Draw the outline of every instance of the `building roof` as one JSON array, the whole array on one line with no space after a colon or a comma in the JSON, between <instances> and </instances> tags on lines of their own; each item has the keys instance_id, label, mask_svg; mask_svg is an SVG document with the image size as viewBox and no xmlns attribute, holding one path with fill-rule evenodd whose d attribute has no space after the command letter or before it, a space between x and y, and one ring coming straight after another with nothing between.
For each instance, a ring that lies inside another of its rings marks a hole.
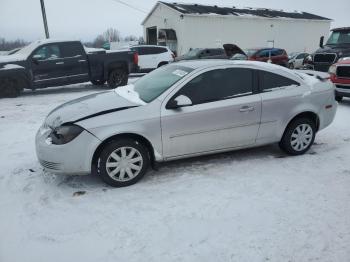
<instances>
[{"instance_id":1,"label":"building roof","mask_svg":"<svg viewBox=\"0 0 350 262\"><path fill-rule=\"evenodd\" d=\"M220 15L229 16L229 15L241 17L250 17L273 18L280 18L297 19L318 20L331 21L331 19L305 12L297 12L299 11L292 12L288 12L281 10L277 10L265 8L237 8L233 6L231 7L220 7L215 5L213 6L197 4L173 3L163 2L159 2L185 15Z\"/></svg>"}]
</instances>

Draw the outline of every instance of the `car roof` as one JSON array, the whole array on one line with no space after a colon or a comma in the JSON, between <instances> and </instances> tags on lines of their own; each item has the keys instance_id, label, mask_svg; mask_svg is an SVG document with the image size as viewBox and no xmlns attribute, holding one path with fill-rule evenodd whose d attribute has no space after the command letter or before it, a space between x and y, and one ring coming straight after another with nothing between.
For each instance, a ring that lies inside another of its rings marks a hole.
<instances>
[{"instance_id":1,"label":"car roof","mask_svg":"<svg viewBox=\"0 0 350 262\"><path fill-rule=\"evenodd\" d=\"M180 65L185 67L189 67L193 69L198 69L212 67L218 66L233 65L249 66L253 68L258 68L279 69L286 69L280 66L268 63L256 61L241 61L225 59L199 59L197 60L185 60L177 62L176 61L176 65Z\"/></svg>"},{"instance_id":2,"label":"car roof","mask_svg":"<svg viewBox=\"0 0 350 262\"><path fill-rule=\"evenodd\" d=\"M169 48L166 46L152 45L134 45L132 46L131 47L131 48L136 47L147 47L162 48Z\"/></svg>"}]
</instances>

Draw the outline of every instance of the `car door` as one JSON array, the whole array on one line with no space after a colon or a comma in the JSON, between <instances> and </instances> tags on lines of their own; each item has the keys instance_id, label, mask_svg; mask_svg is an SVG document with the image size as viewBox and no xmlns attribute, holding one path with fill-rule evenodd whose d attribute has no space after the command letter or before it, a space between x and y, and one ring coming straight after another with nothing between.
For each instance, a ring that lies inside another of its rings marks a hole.
<instances>
[{"instance_id":1,"label":"car door","mask_svg":"<svg viewBox=\"0 0 350 262\"><path fill-rule=\"evenodd\" d=\"M163 103L161 111L161 124L162 130L163 152L165 158L174 158L194 154L209 152L217 150L222 150L254 144L259 129L261 109L261 99L260 94L256 93L254 81L254 71L244 68L220 68L218 69L205 71L194 77L176 91ZM183 95L191 99L193 105L176 109L170 109L166 106L179 95Z\"/></svg>"},{"instance_id":2,"label":"car door","mask_svg":"<svg viewBox=\"0 0 350 262\"><path fill-rule=\"evenodd\" d=\"M64 61L60 47L58 44L47 44L41 46L34 50L29 59L31 64L33 78L33 82L34 86L48 86L62 84L66 83L66 76L64 68Z\"/></svg>"},{"instance_id":3,"label":"car door","mask_svg":"<svg viewBox=\"0 0 350 262\"><path fill-rule=\"evenodd\" d=\"M257 61L266 62L269 60L270 54L270 50L265 50L267 49L259 51L256 57L258 59L256 59Z\"/></svg>"},{"instance_id":4,"label":"car door","mask_svg":"<svg viewBox=\"0 0 350 262\"><path fill-rule=\"evenodd\" d=\"M258 142L261 143L277 142L282 137L279 137L281 131L281 127L286 120L290 118L291 113L300 102L300 97L308 91L307 87L300 85L300 83L290 78L276 73L260 70L258 70L259 78L259 87L261 92L262 102L261 124L259 129Z\"/></svg>"},{"instance_id":5,"label":"car door","mask_svg":"<svg viewBox=\"0 0 350 262\"><path fill-rule=\"evenodd\" d=\"M303 53L298 55L297 56L295 59L294 66L296 68L301 68L303 66L303 62L306 56L307 55Z\"/></svg>"},{"instance_id":6,"label":"car door","mask_svg":"<svg viewBox=\"0 0 350 262\"><path fill-rule=\"evenodd\" d=\"M63 63L64 63L63 67L69 83L77 83L89 80L89 67L86 54L81 43L76 41L70 42L59 43L61 51L62 49Z\"/></svg>"}]
</instances>

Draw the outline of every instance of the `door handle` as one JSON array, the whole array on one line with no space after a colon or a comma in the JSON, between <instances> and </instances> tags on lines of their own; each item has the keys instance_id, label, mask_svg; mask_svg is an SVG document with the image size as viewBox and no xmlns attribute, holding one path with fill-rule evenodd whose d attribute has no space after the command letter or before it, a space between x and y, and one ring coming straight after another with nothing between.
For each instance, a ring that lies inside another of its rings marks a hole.
<instances>
[{"instance_id":1,"label":"door handle","mask_svg":"<svg viewBox=\"0 0 350 262\"><path fill-rule=\"evenodd\" d=\"M80 63L86 62L86 60L78 60L79 64Z\"/></svg>"},{"instance_id":2,"label":"door handle","mask_svg":"<svg viewBox=\"0 0 350 262\"><path fill-rule=\"evenodd\" d=\"M241 107L239 111L242 112L250 112L255 110L255 108L253 107L248 106L244 106L242 107Z\"/></svg>"},{"instance_id":3,"label":"door handle","mask_svg":"<svg viewBox=\"0 0 350 262\"><path fill-rule=\"evenodd\" d=\"M63 65L65 63L63 62L56 62L56 65Z\"/></svg>"}]
</instances>

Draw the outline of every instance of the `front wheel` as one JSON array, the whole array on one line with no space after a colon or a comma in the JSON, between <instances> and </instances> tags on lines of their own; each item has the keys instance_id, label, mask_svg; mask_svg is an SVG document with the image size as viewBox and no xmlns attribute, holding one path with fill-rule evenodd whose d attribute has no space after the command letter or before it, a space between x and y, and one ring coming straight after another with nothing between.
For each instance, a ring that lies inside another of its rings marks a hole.
<instances>
[{"instance_id":1,"label":"front wheel","mask_svg":"<svg viewBox=\"0 0 350 262\"><path fill-rule=\"evenodd\" d=\"M99 173L101 176L102 180L111 186L116 187L123 187L133 185L141 179L147 171L150 163L148 151L144 145L134 140L128 139L121 139L123 140L111 142L102 150L99 161Z\"/></svg>"},{"instance_id":2,"label":"front wheel","mask_svg":"<svg viewBox=\"0 0 350 262\"><path fill-rule=\"evenodd\" d=\"M288 67L290 68L288 69L294 69L294 64L292 63L290 63Z\"/></svg>"},{"instance_id":3,"label":"front wheel","mask_svg":"<svg viewBox=\"0 0 350 262\"><path fill-rule=\"evenodd\" d=\"M107 82L108 82L108 86L111 88L117 88L115 87L126 85L128 81L128 76L127 72L123 69L114 69L110 71Z\"/></svg>"},{"instance_id":4,"label":"front wheel","mask_svg":"<svg viewBox=\"0 0 350 262\"><path fill-rule=\"evenodd\" d=\"M0 98L2 97L6 98L6 97L10 98L14 98L20 95L20 94L23 90L23 84L21 80L19 79L16 80L12 78L6 77L2 78L0 78Z\"/></svg>"},{"instance_id":5,"label":"front wheel","mask_svg":"<svg viewBox=\"0 0 350 262\"><path fill-rule=\"evenodd\" d=\"M307 118L298 118L290 123L287 128L279 144L282 150L291 155L301 155L308 151L312 145L314 141L315 137L316 129L315 123L311 120Z\"/></svg>"}]
</instances>

